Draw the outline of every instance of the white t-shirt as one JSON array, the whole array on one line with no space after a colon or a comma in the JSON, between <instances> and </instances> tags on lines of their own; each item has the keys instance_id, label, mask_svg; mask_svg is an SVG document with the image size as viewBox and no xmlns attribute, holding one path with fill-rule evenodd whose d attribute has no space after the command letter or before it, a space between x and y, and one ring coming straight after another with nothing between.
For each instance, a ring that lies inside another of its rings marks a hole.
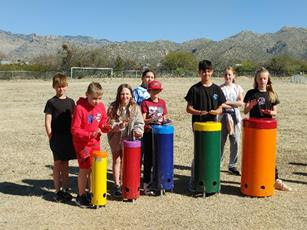
<instances>
[{"instance_id":1,"label":"white t-shirt","mask_svg":"<svg viewBox=\"0 0 307 230\"><path fill-rule=\"evenodd\" d=\"M239 85L234 83L230 86L226 86L228 85L223 84L220 86L225 96L226 100L226 101L230 101L234 102L238 100L240 94L243 93L243 88ZM237 118L239 122L243 119L241 117L240 110L238 108L234 108L235 113Z\"/></svg>"}]
</instances>

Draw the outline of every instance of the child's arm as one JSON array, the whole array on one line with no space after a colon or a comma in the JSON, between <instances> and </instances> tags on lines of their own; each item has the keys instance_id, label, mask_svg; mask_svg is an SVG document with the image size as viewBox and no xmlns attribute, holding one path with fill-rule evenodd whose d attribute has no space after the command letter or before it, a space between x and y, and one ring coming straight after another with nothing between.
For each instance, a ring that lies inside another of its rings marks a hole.
<instances>
[{"instance_id":1,"label":"child's arm","mask_svg":"<svg viewBox=\"0 0 307 230\"><path fill-rule=\"evenodd\" d=\"M147 118L147 113L143 113L143 117L144 121L145 124L149 124L155 121L155 119L153 118Z\"/></svg>"},{"instance_id":2,"label":"child's arm","mask_svg":"<svg viewBox=\"0 0 307 230\"><path fill-rule=\"evenodd\" d=\"M228 107L231 108L237 108L242 106L243 104L243 95L244 94L240 93L237 99L237 101L226 101L226 105L230 106Z\"/></svg>"},{"instance_id":3,"label":"child's arm","mask_svg":"<svg viewBox=\"0 0 307 230\"><path fill-rule=\"evenodd\" d=\"M229 106L231 107L229 108L237 108L242 106L243 104L243 90L239 85L238 88L238 92L239 90L238 96L236 101L226 101L225 103Z\"/></svg>"},{"instance_id":4,"label":"child's arm","mask_svg":"<svg viewBox=\"0 0 307 230\"><path fill-rule=\"evenodd\" d=\"M254 99L252 100L251 100L246 103L245 102L244 110L244 114L248 114L255 105L257 105L257 101L258 100Z\"/></svg>"},{"instance_id":5,"label":"child's arm","mask_svg":"<svg viewBox=\"0 0 307 230\"><path fill-rule=\"evenodd\" d=\"M85 129L81 128L82 119L82 115L80 111L78 110L78 106L77 106L74 112L72 122L71 132L73 136L78 138L79 139L84 139L85 141L89 141L93 136L93 132L86 131Z\"/></svg>"},{"instance_id":6,"label":"child's arm","mask_svg":"<svg viewBox=\"0 0 307 230\"><path fill-rule=\"evenodd\" d=\"M209 114L214 115L218 115L223 113L223 104L222 104L215 110L211 110L210 109Z\"/></svg>"},{"instance_id":7,"label":"child's arm","mask_svg":"<svg viewBox=\"0 0 307 230\"><path fill-rule=\"evenodd\" d=\"M191 114L194 115L200 115L200 116L208 114L208 112L203 110L204 111L194 109L192 105L188 103L187 102L186 112Z\"/></svg>"},{"instance_id":8,"label":"child's arm","mask_svg":"<svg viewBox=\"0 0 307 230\"><path fill-rule=\"evenodd\" d=\"M141 138L143 135L144 131L144 127L145 123L143 117L139 108L137 108L137 110L135 118L134 125L133 129L134 135L136 138Z\"/></svg>"},{"instance_id":9,"label":"child's arm","mask_svg":"<svg viewBox=\"0 0 307 230\"><path fill-rule=\"evenodd\" d=\"M271 115L272 116L276 116L277 114L277 107L275 104L273 107L273 110L266 109L262 109L261 112L265 114Z\"/></svg>"},{"instance_id":10,"label":"child's arm","mask_svg":"<svg viewBox=\"0 0 307 230\"><path fill-rule=\"evenodd\" d=\"M45 127L48 138L50 139L52 135L51 123L52 119L52 115L47 113L45 115Z\"/></svg>"},{"instance_id":11,"label":"child's arm","mask_svg":"<svg viewBox=\"0 0 307 230\"><path fill-rule=\"evenodd\" d=\"M112 125L110 124L108 124L108 118L107 113L104 107L103 106L102 116L99 124L99 128L100 130L97 131L99 132L101 130L101 132L106 133L107 133L112 129Z\"/></svg>"}]
</instances>

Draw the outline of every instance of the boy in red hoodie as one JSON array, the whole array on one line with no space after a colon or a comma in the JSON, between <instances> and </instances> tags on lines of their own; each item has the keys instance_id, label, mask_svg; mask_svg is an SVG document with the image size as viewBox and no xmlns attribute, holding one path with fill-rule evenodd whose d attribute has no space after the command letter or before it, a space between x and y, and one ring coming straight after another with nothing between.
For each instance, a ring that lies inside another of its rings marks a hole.
<instances>
[{"instance_id":1,"label":"boy in red hoodie","mask_svg":"<svg viewBox=\"0 0 307 230\"><path fill-rule=\"evenodd\" d=\"M78 187L79 193L76 199L76 203L81 207L86 207L90 206L90 197L86 193L86 188L88 184L90 189L90 178L92 159L92 153L96 150L100 150L100 137L102 132L106 133L110 129L107 123L107 116L105 107L101 100L102 94L103 94L101 85L97 82L93 82L89 84L86 93L86 98L80 97L78 101L77 100L77 105L74 111L72 123L72 130L73 142L77 155L79 166L78 183Z\"/></svg>"}]
</instances>

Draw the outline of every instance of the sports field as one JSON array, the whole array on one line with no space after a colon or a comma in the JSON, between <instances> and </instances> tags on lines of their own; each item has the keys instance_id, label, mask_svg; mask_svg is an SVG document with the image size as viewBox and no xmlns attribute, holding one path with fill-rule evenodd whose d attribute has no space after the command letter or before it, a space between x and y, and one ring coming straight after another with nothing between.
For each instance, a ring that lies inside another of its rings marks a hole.
<instances>
[{"instance_id":1,"label":"sports field","mask_svg":"<svg viewBox=\"0 0 307 230\"><path fill-rule=\"evenodd\" d=\"M0 81L0 193L0 229L306 229L307 223L307 157L306 153L307 121L307 85L290 83L286 80L273 79L273 86L279 96L281 103L278 107L278 150L277 163L281 178L294 190L290 192L275 191L274 196L266 198L253 198L242 196L240 192L240 178L228 174L226 170L229 153L226 146L226 158L221 173L221 193L207 198L194 198L189 196L186 188L189 179L191 162L193 151L193 142L191 128L191 116L185 112L186 104L184 98L188 88L199 80L198 78L159 78L165 86L161 96L167 103L170 118L175 126L174 159L175 188L173 192L161 197L141 196L134 204L120 201L110 198L106 207L98 209L81 209L73 203L66 204L53 202L52 157L44 127L44 115L43 111L46 101L55 94L51 86L51 81L31 80ZM118 85L122 83L128 83L135 87L140 83L140 79L95 79L102 84L104 90L103 101L107 106L114 99ZM79 96L83 96L87 86L91 79L70 81L67 94L76 100ZM78 168L76 161L72 161L70 170L71 188L76 197ZM251 78L240 77L236 80L246 91L252 87L253 82ZM104 135L102 142L102 148L110 151ZM107 175L110 180L107 185L112 189L112 175L110 170ZM222 83L222 79L212 79L218 84ZM109 155L109 169L111 165L111 159Z\"/></svg>"}]
</instances>

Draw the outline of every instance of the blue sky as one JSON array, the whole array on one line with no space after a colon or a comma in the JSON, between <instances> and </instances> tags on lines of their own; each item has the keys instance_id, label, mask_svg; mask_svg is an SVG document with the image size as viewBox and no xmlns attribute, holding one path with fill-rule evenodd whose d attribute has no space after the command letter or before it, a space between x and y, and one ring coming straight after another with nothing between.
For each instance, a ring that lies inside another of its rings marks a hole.
<instances>
[{"instance_id":1,"label":"blue sky","mask_svg":"<svg viewBox=\"0 0 307 230\"><path fill-rule=\"evenodd\" d=\"M282 26L307 27L307 0L301 0L176 0L124 0L118 1L88 0L4 0L0 2L0 30L26 34L35 33L39 35L83 35L101 39L104 38L113 41L142 41L169 40L180 42L200 38L206 38L218 41L238 33L243 30L248 30L260 33L277 32Z\"/></svg>"}]
</instances>

